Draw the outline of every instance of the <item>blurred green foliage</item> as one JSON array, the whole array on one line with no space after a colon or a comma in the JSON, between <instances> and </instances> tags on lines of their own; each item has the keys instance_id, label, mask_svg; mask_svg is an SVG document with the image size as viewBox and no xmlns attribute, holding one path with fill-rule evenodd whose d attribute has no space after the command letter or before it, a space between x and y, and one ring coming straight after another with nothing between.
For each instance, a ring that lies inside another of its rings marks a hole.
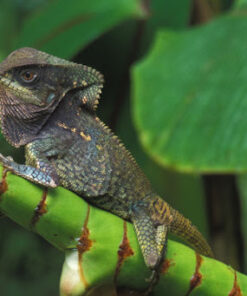
<instances>
[{"instance_id":1,"label":"blurred green foliage","mask_svg":"<svg viewBox=\"0 0 247 296\"><path fill-rule=\"evenodd\" d=\"M175 0L89 0L0 0L0 59L4 58L9 52L19 47L31 46L65 58L71 58L77 62L93 66L104 74L106 82L99 108L99 115L121 138L150 179L156 191L172 205L193 221L207 237L210 228L213 247L217 248L216 256L237 267L247 270L247 265L243 266L243 257L247 250L246 216L246 195L238 193L245 192L245 182L236 183L237 193L233 195L233 205L216 226L212 216L220 217L222 213L208 197L208 184L199 173L203 171L220 173L246 171L247 156L246 149L245 122L246 97L245 90L246 56L247 38L245 32L247 18L245 9L246 0L233 1L227 0L189 0L183 1ZM10 222L2 219L0 223L0 286L4 296L21 295L56 295L61 264L61 254L54 250L39 238L26 232ZM0 148L2 153L14 156L15 160L23 160L23 152L12 148L0 137ZM236 251L226 258L222 255L225 251L221 246L226 244L233 245ZM240 214L242 227L235 221L237 215L235 209L240 201L242 206ZM230 231L224 223L224 219L231 220L236 227ZM233 233L237 227L243 239L236 240ZM176 171L188 168L194 174L186 174ZM8 256L13 257L15 262L9 267ZM32 277L31 282L21 280L20 276L30 279L30 273ZM217 183L217 176L208 175ZM224 203L228 204L229 200L225 198ZM210 220L208 225L208 208ZM137 132L132 122L136 124ZM143 145L140 145L139 136Z\"/></svg>"}]
</instances>

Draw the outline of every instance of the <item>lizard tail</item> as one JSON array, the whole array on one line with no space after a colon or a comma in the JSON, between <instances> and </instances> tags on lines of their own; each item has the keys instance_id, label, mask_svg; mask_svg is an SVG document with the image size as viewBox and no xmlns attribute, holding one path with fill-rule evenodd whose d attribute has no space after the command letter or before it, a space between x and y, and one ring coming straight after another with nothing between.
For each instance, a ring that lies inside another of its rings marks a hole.
<instances>
[{"instance_id":1,"label":"lizard tail","mask_svg":"<svg viewBox=\"0 0 247 296\"><path fill-rule=\"evenodd\" d=\"M186 242L193 248L198 252L203 255L210 257L214 257L213 253L210 247L205 239L195 226L191 222L190 220L186 218L181 214L170 206L164 200L157 196L151 201L150 207L152 218L158 225L167 225L170 232L181 238Z\"/></svg>"},{"instance_id":2,"label":"lizard tail","mask_svg":"<svg viewBox=\"0 0 247 296\"><path fill-rule=\"evenodd\" d=\"M170 226L170 232L182 238L191 246L198 252L203 255L210 257L214 257L213 253L211 248L203 236L196 227L192 224L190 220L186 218L181 214L173 208L169 208L172 216L172 220Z\"/></svg>"}]
</instances>

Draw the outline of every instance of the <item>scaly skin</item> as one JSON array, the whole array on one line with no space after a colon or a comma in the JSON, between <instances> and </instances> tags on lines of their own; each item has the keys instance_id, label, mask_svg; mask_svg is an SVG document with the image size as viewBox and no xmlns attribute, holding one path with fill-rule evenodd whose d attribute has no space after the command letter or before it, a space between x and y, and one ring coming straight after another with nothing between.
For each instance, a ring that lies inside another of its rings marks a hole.
<instances>
[{"instance_id":1,"label":"scaly skin","mask_svg":"<svg viewBox=\"0 0 247 296\"><path fill-rule=\"evenodd\" d=\"M149 182L130 154L115 135L99 120L95 113L103 84L103 76L92 68L63 60L31 48L24 48L11 53L0 65L0 114L2 133L15 148L25 144L26 152L26 165L20 165L14 162L11 158L0 155L0 160L6 168L18 175L37 183L49 187L55 187L60 185L76 193L98 207L102 208L132 222L135 228L140 246L147 266L152 269L157 270L165 251L167 232L170 231L186 240L195 250L206 256L212 256L212 252L209 246L198 230L185 218L154 193Z\"/></svg>"}]
</instances>

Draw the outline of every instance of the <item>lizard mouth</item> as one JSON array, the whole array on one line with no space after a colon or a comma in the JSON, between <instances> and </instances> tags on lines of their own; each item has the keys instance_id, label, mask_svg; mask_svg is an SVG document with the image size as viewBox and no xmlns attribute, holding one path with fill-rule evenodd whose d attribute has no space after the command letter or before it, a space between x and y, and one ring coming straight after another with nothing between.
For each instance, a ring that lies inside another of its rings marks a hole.
<instances>
[{"instance_id":1,"label":"lizard mouth","mask_svg":"<svg viewBox=\"0 0 247 296\"><path fill-rule=\"evenodd\" d=\"M0 73L0 90L3 86L6 91L4 92L8 92L8 90L14 92L16 96L27 96L27 97L32 95L29 89L25 88L20 85L14 80L9 77L4 76L6 75L1 75ZM15 104L22 104L20 103L16 101ZM1 96L0 98L0 105L1 103ZM4 99L3 97L2 99Z\"/></svg>"},{"instance_id":2,"label":"lizard mouth","mask_svg":"<svg viewBox=\"0 0 247 296\"><path fill-rule=\"evenodd\" d=\"M21 88L19 87L15 84L13 80L7 77L5 76L7 75L1 74L0 75L0 86L1 84L3 85L7 88L16 90L17 89Z\"/></svg>"}]
</instances>

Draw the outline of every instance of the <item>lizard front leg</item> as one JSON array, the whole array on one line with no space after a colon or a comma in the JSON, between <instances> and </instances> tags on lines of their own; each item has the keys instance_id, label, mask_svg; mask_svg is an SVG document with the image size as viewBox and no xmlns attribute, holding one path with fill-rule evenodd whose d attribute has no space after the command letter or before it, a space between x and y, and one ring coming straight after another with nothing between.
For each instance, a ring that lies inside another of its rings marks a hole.
<instances>
[{"instance_id":1,"label":"lizard front leg","mask_svg":"<svg viewBox=\"0 0 247 296\"><path fill-rule=\"evenodd\" d=\"M47 166L43 163L42 162L38 162L38 164L40 168L36 168L28 165L19 164L13 161L14 160L10 157L4 157L1 153L0 156L0 161L7 170L12 172L13 173L33 182L47 187L51 187L53 188L58 186L59 182L58 178L55 172L52 172L48 166L49 170L47 170ZM47 174L47 171L50 171L50 174Z\"/></svg>"},{"instance_id":2,"label":"lizard front leg","mask_svg":"<svg viewBox=\"0 0 247 296\"><path fill-rule=\"evenodd\" d=\"M26 153L28 161L31 165L18 164L10 157L5 157L0 153L0 161L7 170L13 173L33 182L44 186L53 188L59 186L59 178L56 172L49 161L45 154L36 149L33 149L32 144L30 144L27 149Z\"/></svg>"}]
</instances>

